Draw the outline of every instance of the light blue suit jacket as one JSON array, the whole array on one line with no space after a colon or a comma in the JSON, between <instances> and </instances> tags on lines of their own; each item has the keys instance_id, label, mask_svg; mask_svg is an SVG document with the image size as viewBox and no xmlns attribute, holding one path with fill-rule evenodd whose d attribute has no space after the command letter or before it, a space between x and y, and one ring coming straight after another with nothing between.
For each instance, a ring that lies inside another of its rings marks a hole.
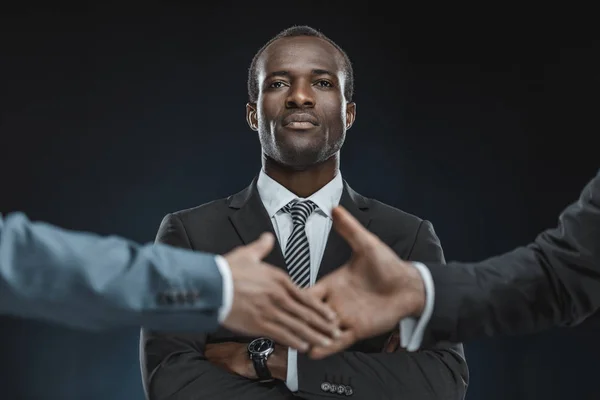
<instances>
[{"instance_id":1,"label":"light blue suit jacket","mask_svg":"<svg viewBox=\"0 0 600 400\"><path fill-rule=\"evenodd\" d=\"M71 327L93 330L138 326L160 330L211 331L218 326L218 312L222 302L222 277L216 264L214 255L188 251L159 244L140 245L116 236L103 237L92 233L69 231L44 223L30 221L22 212L0 217L0 314L53 322Z\"/></svg>"}]
</instances>

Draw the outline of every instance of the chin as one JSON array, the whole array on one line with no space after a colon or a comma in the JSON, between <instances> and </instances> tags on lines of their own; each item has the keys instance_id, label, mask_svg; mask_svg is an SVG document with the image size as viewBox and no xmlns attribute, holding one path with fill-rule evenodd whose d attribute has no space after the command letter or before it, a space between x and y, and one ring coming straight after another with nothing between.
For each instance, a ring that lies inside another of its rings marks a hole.
<instances>
[{"instance_id":1,"label":"chin","mask_svg":"<svg viewBox=\"0 0 600 400\"><path fill-rule=\"evenodd\" d=\"M321 149L309 148L288 148L279 152L280 158L279 156L280 163L288 167L299 170L305 169L320 163L328 159L324 155Z\"/></svg>"}]
</instances>

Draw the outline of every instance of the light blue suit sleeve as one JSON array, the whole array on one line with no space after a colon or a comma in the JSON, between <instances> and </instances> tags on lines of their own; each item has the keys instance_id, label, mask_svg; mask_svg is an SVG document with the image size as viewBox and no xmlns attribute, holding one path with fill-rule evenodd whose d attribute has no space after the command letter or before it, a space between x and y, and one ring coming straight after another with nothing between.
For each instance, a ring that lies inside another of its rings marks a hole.
<instances>
[{"instance_id":1,"label":"light blue suit sleeve","mask_svg":"<svg viewBox=\"0 0 600 400\"><path fill-rule=\"evenodd\" d=\"M143 326L154 330L210 332L218 326L218 312L223 300L223 281L214 255L175 248L160 244L141 245L116 236L101 236L91 233L70 231L40 222L32 222L23 213L12 213L3 218L0 213L0 313L31 319L43 320L73 327L92 330L118 328L128 326Z\"/></svg>"}]
</instances>

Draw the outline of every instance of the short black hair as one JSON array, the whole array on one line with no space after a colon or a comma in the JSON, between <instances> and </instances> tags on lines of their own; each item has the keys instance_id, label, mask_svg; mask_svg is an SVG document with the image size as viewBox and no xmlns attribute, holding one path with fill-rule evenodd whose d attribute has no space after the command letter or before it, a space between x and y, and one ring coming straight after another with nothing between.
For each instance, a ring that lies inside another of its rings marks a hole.
<instances>
[{"instance_id":1,"label":"short black hair","mask_svg":"<svg viewBox=\"0 0 600 400\"><path fill-rule=\"evenodd\" d=\"M269 45L280 38L304 36L308 36L317 37L325 40L332 44L342 55L344 60L345 76L345 85L344 96L348 102L352 101L354 89L354 81L353 68L350 60L344 50L333 41L319 31L309 26L293 26L282 31L272 38L263 46L258 50L253 59L249 68L247 85L249 100L252 103L257 103L259 91L256 69L257 62L260 56Z\"/></svg>"}]
</instances>

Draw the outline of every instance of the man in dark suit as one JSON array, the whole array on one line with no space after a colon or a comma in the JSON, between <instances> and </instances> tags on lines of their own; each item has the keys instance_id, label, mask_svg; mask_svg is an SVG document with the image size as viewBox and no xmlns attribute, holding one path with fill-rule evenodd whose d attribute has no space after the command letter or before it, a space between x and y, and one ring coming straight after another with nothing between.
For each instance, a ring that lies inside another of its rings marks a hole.
<instances>
[{"instance_id":1,"label":"man in dark suit","mask_svg":"<svg viewBox=\"0 0 600 400\"><path fill-rule=\"evenodd\" d=\"M528 334L559 326L573 326L600 310L600 170L583 190L578 200L570 205L559 215L557 227L542 232L531 244L477 263L450 263L446 265L427 262L404 262L384 243L362 227L359 221L342 208L334 210L334 226L353 248L353 261L331 274L308 291L326 300L337 312L346 329L340 341L329 347L312 349L311 357L317 359L342 350L356 341L386 331L400 320L410 316L414 322L403 334L402 344L409 350L417 350L423 342L462 341L483 336ZM357 312L361 315L371 315L368 319L355 317ZM393 307L382 308L382 304L397 304Z\"/></svg>"},{"instance_id":2,"label":"man in dark suit","mask_svg":"<svg viewBox=\"0 0 600 400\"><path fill-rule=\"evenodd\" d=\"M350 248L336 232L331 230L331 210L340 203L367 229L392 248L399 257L444 263L443 251L431 223L356 193L342 178L339 168L339 154L347 131L354 123L356 108L352 101L353 77L351 64L346 54L334 43L310 27L294 27L282 32L258 51L250 67L248 85L250 101L247 106L247 122L259 134L263 155L263 169L246 189L230 197L167 215L162 222L157 237L158 242L204 251L222 253L253 240L265 231L274 232L279 244L266 258L266 262L284 269L298 286L307 287L329 274L351 257ZM379 336L358 343L347 351L318 362L270 340L244 336L224 329L212 335L159 334L144 331L141 340L144 383L149 399L177 398L182 399L271 399L294 398L316 399L334 396L350 396L361 399L387 398L420 399L462 399L466 391L468 372L461 345L438 346L413 353L382 351L390 348L385 341L399 330L391 328Z\"/></svg>"}]
</instances>

